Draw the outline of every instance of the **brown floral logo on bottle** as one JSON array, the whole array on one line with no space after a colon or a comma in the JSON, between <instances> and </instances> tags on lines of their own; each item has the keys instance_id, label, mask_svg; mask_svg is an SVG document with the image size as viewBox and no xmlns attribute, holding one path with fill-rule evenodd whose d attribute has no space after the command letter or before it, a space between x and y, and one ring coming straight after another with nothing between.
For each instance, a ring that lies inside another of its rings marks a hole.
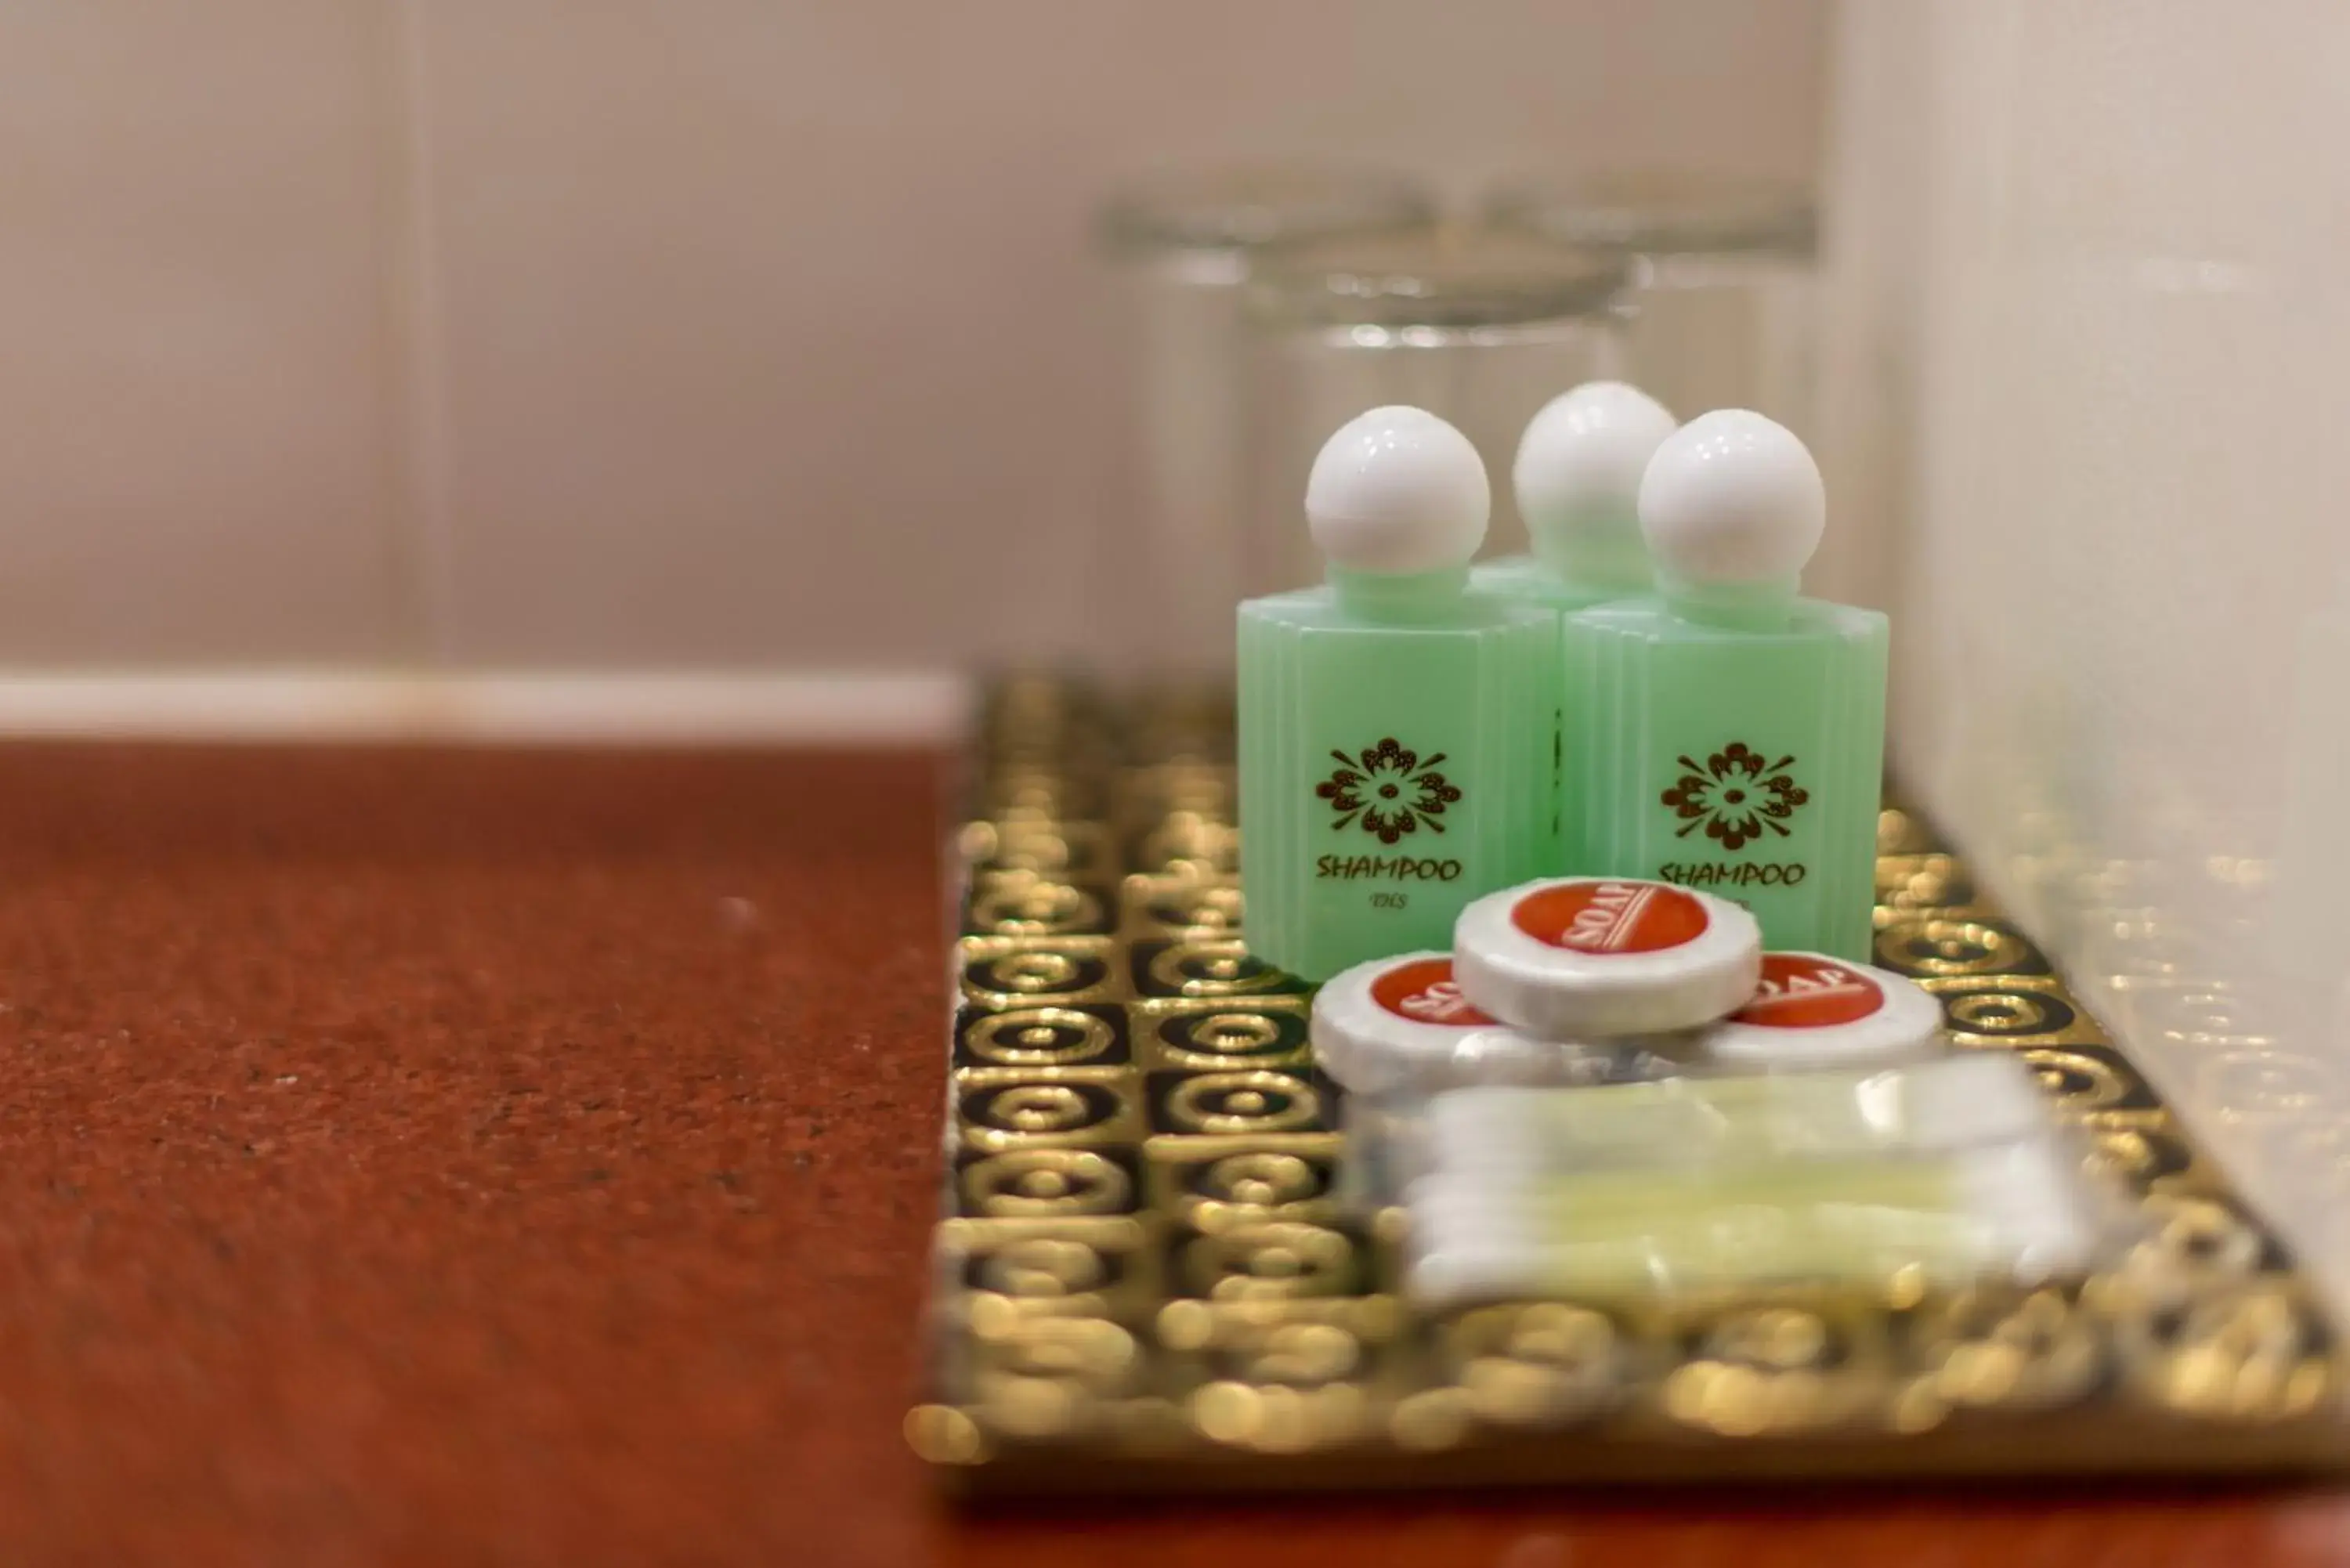
<instances>
[{"instance_id":1,"label":"brown floral logo on bottle","mask_svg":"<svg viewBox=\"0 0 2350 1568\"><path fill-rule=\"evenodd\" d=\"M1727 851L1738 851L1767 832L1788 837L1787 820L1808 801L1808 793L1797 784L1787 770L1796 762L1792 754L1772 763L1742 742L1733 742L1700 763L1685 754L1677 759L1685 773L1660 798L1684 823L1675 836L1685 837L1700 827Z\"/></svg>"},{"instance_id":2,"label":"brown floral logo on bottle","mask_svg":"<svg viewBox=\"0 0 2350 1568\"><path fill-rule=\"evenodd\" d=\"M1440 818L1448 806L1462 799L1461 792L1436 769L1447 757L1441 752L1424 759L1389 736L1353 757L1334 749L1330 753L1339 765L1315 792L1338 815L1333 827L1343 830L1359 819L1362 828L1390 846L1423 826L1437 834L1445 831Z\"/></svg>"}]
</instances>

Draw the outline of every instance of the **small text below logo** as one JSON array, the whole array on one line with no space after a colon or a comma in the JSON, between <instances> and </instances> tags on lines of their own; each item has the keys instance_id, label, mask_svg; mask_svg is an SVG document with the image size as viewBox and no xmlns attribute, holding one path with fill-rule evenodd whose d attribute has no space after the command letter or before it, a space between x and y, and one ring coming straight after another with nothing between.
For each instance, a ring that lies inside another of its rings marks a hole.
<instances>
[{"instance_id":1,"label":"small text below logo","mask_svg":"<svg viewBox=\"0 0 2350 1568\"><path fill-rule=\"evenodd\" d=\"M1711 862L1688 863L1673 862L1658 867L1659 879L1682 886L1792 887L1801 884L1808 876L1808 867L1801 863L1742 863L1734 865Z\"/></svg>"},{"instance_id":2,"label":"small text below logo","mask_svg":"<svg viewBox=\"0 0 2350 1568\"><path fill-rule=\"evenodd\" d=\"M1317 858L1315 871L1316 879L1357 880L1361 879L1451 882L1460 877L1463 867L1459 860L1363 855L1348 857L1325 855Z\"/></svg>"}]
</instances>

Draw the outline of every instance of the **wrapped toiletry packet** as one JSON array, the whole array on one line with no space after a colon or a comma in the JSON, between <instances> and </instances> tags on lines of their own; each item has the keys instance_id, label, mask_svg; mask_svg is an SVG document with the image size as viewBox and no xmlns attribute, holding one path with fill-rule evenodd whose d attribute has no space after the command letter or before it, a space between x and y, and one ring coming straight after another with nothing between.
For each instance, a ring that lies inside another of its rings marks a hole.
<instances>
[{"instance_id":1,"label":"wrapped toiletry packet","mask_svg":"<svg viewBox=\"0 0 2350 1568\"><path fill-rule=\"evenodd\" d=\"M1400 1203L1409 1184L1424 1168L1425 1114L1432 1097L1446 1090L1484 1085L1560 1086L1635 1082L1670 1070L1648 1046L1668 1043L1638 1036L1583 1040L1545 1040L1509 1027L1467 1001L1454 977L1451 955L1426 950L1358 965L1334 977L1315 996L1310 1025L1314 1052L1321 1070L1346 1090L1342 1196L1358 1210Z\"/></svg>"},{"instance_id":2,"label":"wrapped toiletry packet","mask_svg":"<svg viewBox=\"0 0 2350 1568\"><path fill-rule=\"evenodd\" d=\"M1412 1298L1433 1308L1535 1295L1614 1301L1733 1288L1876 1291L2044 1284L2081 1276L2123 1254L2136 1236L2117 1195L2084 1174L2079 1143L2047 1118L2030 1075L2008 1057L1964 1056L1866 1072L1786 1072L1754 1077L1681 1077L1564 1092L1488 1087L1440 1094L1427 1105L1424 1162L1409 1191Z\"/></svg>"},{"instance_id":3,"label":"wrapped toiletry packet","mask_svg":"<svg viewBox=\"0 0 2350 1568\"><path fill-rule=\"evenodd\" d=\"M1572 1094L1529 1094L1498 1086L1459 1089L1430 1097L1427 1109L1431 1156L1448 1170L1567 1176L1617 1169L1630 1171L1766 1166L1804 1159L1846 1161L1943 1154L2033 1137L2053 1128L2033 1075L2010 1057L1962 1054L1898 1068L1724 1076L1679 1075Z\"/></svg>"}]
</instances>

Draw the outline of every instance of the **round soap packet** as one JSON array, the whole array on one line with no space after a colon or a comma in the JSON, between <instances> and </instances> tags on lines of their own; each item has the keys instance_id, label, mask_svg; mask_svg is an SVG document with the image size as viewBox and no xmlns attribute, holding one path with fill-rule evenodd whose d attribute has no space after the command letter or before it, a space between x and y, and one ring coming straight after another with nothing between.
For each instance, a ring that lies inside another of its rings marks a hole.
<instances>
[{"instance_id":1,"label":"round soap packet","mask_svg":"<svg viewBox=\"0 0 2350 1568\"><path fill-rule=\"evenodd\" d=\"M1432 1092L1471 1084L1558 1085L1601 1080L1618 1069L1613 1047L1594 1050L1562 1041L1532 1039L1511 1029L1468 1001L1455 979L1453 958L1441 952L1423 951L1369 961L1343 971L1321 987L1313 1004L1310 1036L1317 1063L1330 1077L1354 1095L1380 1095L1400 1090Z\"/></svg>"},{"instance_id":2,"label":"round soap packet","mask_svg":"<svg viewBox=\"0 0 2350 1568\"><path fill-rule=\"evenodd\" d=\"M1722 1066L1745 1068L1859 1066L1919 1056L1932 1049L1943 1023L1939 1002L1913 981L1886 971L1812 952L1791 951L1764 954L1760 982L1748 1004L1701 1034L1697 1044L1700 1059Z\"/></svg>"},{"instance_id":3,"label":"round soap packet","mask_svg":"<svg viewBox=\"0 0 2350 1568\"><path fill-rule=\"evenodd\" d=\"M1754 997L1762 950L1759 926L1749 911L1728 900L1667 883L1629 878L1578 877L1533 882L1475 900L1463 909L1455 926L1455 971L1461 992L1473 1005L1516 1028L1547 1038L1652 1034L1695 1028L1718 1021Z\"/></svg>"}]
</instances>

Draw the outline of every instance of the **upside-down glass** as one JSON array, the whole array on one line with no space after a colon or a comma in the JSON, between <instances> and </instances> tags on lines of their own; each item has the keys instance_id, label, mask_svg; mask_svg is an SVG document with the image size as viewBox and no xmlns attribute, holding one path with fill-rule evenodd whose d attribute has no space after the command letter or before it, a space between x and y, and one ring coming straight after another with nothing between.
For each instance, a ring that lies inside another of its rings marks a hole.
<instances>
[{"instance_id":1,"label":"upside-down glass","mask_svg":"<svg viewBox=\"0 0 2350 1568\"><path fill-rule=\"evenodd\" d=\"M1497 227L1620 255L1633 267L1625 374L1684 421L1717 408L1753 408L1812 440L1814 409L1815 211L1809 191L1779 182L1689 173L1644 172L1503 187L1488 196L1484 216Z\"/></svg>"},{"instance_id":2,"label":"upside-down glass","mask_svg":"<svg viewBox=\"0 0 2350 1568\"><path fill-rule=\"evenodd\" d=\"M1188 173L1137 183L1111 196L1099 213L1101 239L1125 286L1127 314L1136 337L1139 493L1128 504L1142 546L1118 578L1149 594L1149 603L1135 607L1149 646L1140 663L1166 675L1221 673L1232 668L1234 606L1255 587L1245 565L1246 433L1250 426L1240 296L1253 251L1273 244L1393 233L1430 224L1436 212L1431 195L1401 175L1380 171L1269 168Z\"/></svg>"},{"instance_id":3,"label":"upside-down glass","mask_svg":"<svg viewBox=\"0 0 2350 1568\"><path fill-rule=\"evenodd\" d=\"M1249 284L1253 502L1249 511L1248 591L1275 591L1319 581L1322 570L1307 535L1301 502L1312 460L1332 431L1370 408L1400 402L1428 409L1460 428L1479 449L1493 479L1493 520L1483 554L1499 554L1525 547L1508 481L1516 444L1528 421L1548 400L1581 381L1620 373L1618 305L1630 269L1622 258L1481 226L1446 225L1399 234L1268 247L1256 254Z\"/></svg>"}]
</instances>

